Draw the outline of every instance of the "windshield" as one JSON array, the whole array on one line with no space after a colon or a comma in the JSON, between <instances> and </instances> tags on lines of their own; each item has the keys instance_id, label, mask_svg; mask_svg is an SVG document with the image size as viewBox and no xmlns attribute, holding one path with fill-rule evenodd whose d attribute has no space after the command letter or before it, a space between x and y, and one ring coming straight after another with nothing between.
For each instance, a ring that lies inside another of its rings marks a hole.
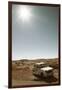
<instances>
[{"instance_id":1,"label":"windshield","mask_svg":"<svg viewBox=\"0 0 62 90\"><path fill-rule=\"evenodd\" d=\"M49 70L45 72L50 73L54 70Z\"/></svg>"}]
</instances>

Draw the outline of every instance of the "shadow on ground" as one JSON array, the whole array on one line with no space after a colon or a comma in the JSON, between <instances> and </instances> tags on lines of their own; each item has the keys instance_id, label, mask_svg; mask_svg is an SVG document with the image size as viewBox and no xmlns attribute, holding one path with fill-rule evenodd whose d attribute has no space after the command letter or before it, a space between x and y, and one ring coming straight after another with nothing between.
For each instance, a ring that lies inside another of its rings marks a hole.
<instances>
[{"instance_id":1,"label":"shadow on ground","mask_svg":"<svg viewBox=\"0 0 62 90\"><path fill-rule=\"evenodd\" d=\"M53 75L52 77L44 78L45 77L41 78L37 78L33 80L35 81L44 81L48 83L56 82L57 81L57 77L56 79Z\"/></svg>"}]
</instances>

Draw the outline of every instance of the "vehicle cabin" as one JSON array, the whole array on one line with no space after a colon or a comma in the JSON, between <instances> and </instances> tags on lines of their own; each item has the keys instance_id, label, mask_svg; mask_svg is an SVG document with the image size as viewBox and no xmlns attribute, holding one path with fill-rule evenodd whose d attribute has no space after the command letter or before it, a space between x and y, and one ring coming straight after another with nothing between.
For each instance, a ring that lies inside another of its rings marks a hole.
<instances>
[{"instance_id":1,"label":"vehicle cabin","mask_svg":"<svg viewBox=\"0 0 62 90\"><path fill-rule=\"evenodd\" d=\"M36 63L35 62L34 67L39 68L45 67L47 65L43 62L39 62L41 63Z\"/></svg>"}]
</instances>

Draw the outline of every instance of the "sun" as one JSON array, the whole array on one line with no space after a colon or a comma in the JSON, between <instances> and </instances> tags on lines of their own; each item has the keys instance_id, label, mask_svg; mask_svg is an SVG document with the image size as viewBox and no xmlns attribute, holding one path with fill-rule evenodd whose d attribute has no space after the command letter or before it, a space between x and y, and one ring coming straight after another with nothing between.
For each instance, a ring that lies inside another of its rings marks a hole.
<instances>
[{"instance_id":1,"label":"sun","mask_svg":"<svg viewBox=\"0 0 62 90\"><path fill-rule=\"evenodd\" d=\"M31 15L30 12L29 8L27 6L23 6L23 5L19 7L18 11L18 15L19 19L21 19L23 21L28 21L29 20Z\"/></svg>"}]
</instances>

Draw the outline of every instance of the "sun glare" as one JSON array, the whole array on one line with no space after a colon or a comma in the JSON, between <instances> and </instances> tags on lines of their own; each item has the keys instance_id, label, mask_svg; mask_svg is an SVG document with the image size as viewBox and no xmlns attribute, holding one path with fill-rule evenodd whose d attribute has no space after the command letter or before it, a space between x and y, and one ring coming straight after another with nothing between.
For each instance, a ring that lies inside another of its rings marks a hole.
<instances>
[{"instance_id":1,"label":"sun glare","mask_svg":"<svg viewBox=\"0 0 62 90\"><path fill-rule=\"evenodd\" d=\"M30 11L28 7L26 6L20 6L18 12L19 19L23 19L21 20L25 21L29 20L30 16Z\"/></svg>"}]
</instances>

